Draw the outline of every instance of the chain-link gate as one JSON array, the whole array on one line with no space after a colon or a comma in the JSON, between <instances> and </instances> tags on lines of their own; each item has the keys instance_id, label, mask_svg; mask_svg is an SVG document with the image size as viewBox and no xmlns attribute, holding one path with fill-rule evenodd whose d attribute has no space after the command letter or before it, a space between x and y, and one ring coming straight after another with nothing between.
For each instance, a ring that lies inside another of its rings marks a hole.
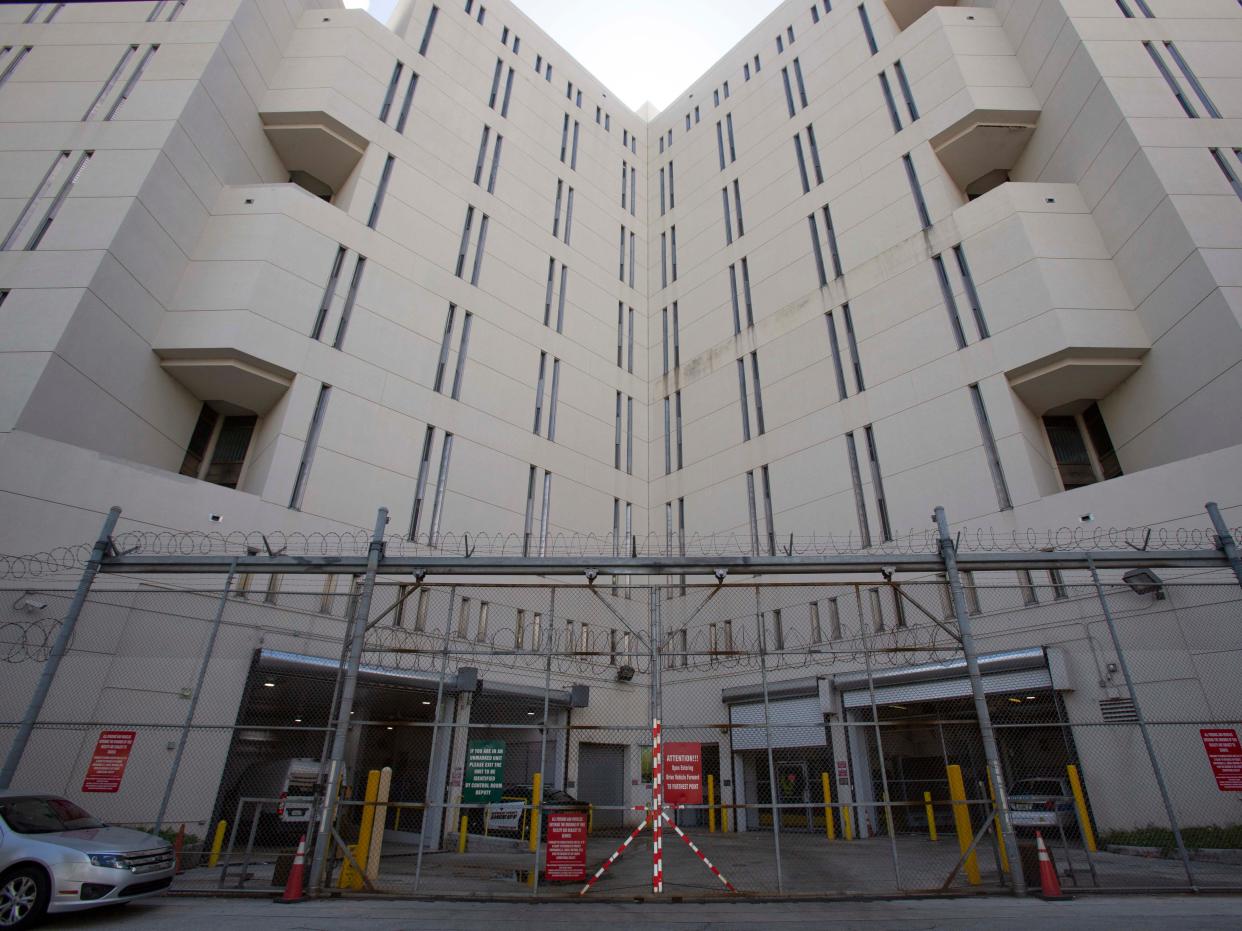
<instances>
[{"instance_id":1,"label":"chain-link gate","mask_svg":"<svg viewBox=\"0 0 1242 931\"><path fill-rule=\"evenodd\" d=\"M96 581L87 593L54 586L10 587L0 602L0 649L9 709L46 688L36 719L0 725L15 788L65 794L107 821L179 835L180 889L283 889L299 839L309 837L311 889L484 897L875 895L1017 888L1038 882L1034 837L1038 831L1069 888L1237 888L1242 829L1238 775L1240 591L1224 560L1157 572L1087 555L1066 570L1018 553L1005 569L944 567L903 582L901 568L880 567L871 581L775 581L588 571L574 583L392 574L377 551L353 573L330 572L330 558L290 572L257 571L262 555L230 558L225 585L191 585L186 576ZM100 746L121 734L127 759L102 789L91 780Z\"/></svg>"}]
</instances>

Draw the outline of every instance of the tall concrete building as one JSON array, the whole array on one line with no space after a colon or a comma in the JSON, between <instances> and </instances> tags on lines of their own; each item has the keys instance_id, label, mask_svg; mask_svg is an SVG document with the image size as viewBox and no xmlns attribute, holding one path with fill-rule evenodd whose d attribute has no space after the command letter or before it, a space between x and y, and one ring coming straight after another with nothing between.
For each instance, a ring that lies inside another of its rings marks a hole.
<instances>
[{"instance_id":1,"label":"tall concrete building","mask_svg":"<svg viewBox=\"0 0 1242 931\"><path fill-rule=\"evenodd\" d=\"M362 12L307 0L145 0L141 2L4 4L0 18L0 550L25 554L91 538L109 505L122 504L129 529L338 531L370 526L378 506L391 508L391 530L428 547L466 532L531 557L554 551L562 534L611 534L616 552L675 550L697 533L764 556L813 535L861 549L897 542L941 503L954 521L1007 534L1033 528L1179 525L1213 498L1236 508L1242 462L1242 9L1235 0L787 0L661 113L634 113L507 0L401 0L387 29ZM1236 693L1216 683L1188 716L1236 714ZM756 790L754 760L739 765L735 801ZM1082 713L1099 714L1096 694L1084 691ZM1185 673L1201 683L1217 665Z\"/></svg>"}]
</instances>

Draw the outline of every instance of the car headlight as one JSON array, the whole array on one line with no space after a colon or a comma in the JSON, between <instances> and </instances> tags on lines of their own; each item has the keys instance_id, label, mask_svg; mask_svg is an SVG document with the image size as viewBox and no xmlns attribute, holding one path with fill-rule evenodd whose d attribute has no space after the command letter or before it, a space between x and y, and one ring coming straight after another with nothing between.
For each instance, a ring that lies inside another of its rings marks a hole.
<instances>
[{"instance_id":1,"label":"car headlight","mask_svg":"<svg viewBox=\"0 0 1242 931\"><path fill-rule=\"evenodd\" d=\"M128 865L125 860L124 856L117 854L89 854L88 856L92 866L117 869L129 869Z\"/></svg>"}]
</instances>

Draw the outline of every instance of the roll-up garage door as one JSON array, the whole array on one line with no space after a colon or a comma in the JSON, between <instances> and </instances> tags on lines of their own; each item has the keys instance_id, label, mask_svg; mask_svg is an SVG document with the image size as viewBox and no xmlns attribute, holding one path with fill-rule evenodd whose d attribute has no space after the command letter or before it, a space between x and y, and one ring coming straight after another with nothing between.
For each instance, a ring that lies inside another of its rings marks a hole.
<instances>
[{"instance_id":1,"label":"roll-up garage door","mask_svg":"<svg viewBox=\"0 0 1242 931\"><path fill-rule=\"evenodd\" d=\"M962 677L875 687L875 700L878 705L971 697L970 678ZM996 694L1052 688L1052 679L1047 666L993 674L982 677L986 694ZM849 690L842 695L845 708L865 707L871 704L871 694L868 688Z\"/></svg>"},{"instance_id":2,"label":"roll-up garage door","mask_svg":"<svg viewBox=\"0 0 1242 931\"><path fill-rule=\"evenodd\" d=\"M818 695L800 698L768 702L768 722L771 734L771 746L775 748L790 747L825 746L826 740L823 715ZM732 727L732 746L735 751L762 749L768 746L763 702L730 705L730 720Z\"/></svg>"}]
</instances>

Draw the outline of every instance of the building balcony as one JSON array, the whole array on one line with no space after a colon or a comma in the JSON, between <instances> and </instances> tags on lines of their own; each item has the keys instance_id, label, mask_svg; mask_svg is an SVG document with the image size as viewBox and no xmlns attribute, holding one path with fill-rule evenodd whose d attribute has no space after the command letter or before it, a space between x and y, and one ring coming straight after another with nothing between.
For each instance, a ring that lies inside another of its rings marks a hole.
<instances>
[{"instance_id":1,"label":"building balcony","mask_svg":"<svg viewBox=\"0 0 1242 931\"><path fill-rule=\"evenodd\" d=\"M885 0L890 12L897 24L899 30L904 30L933 8L939 6L956 6L956 0Z\"/></svg>"},{"instance_id":2,"label":"building balcony","mask_svg":"<svg viewBox=\"0 0 1242 931\"><path fill-rule=\"evenodd\" d=\"M353 125L352 109L339 101L332 91L317 89L272 89L265 97L259 113L266 134L291 176L296 176L304 186L315 187L314 182L319 181L323 188L314 192L328 197L339 191L358 164L368 144L366 137Z\"/></svg>"}]
</instances>

